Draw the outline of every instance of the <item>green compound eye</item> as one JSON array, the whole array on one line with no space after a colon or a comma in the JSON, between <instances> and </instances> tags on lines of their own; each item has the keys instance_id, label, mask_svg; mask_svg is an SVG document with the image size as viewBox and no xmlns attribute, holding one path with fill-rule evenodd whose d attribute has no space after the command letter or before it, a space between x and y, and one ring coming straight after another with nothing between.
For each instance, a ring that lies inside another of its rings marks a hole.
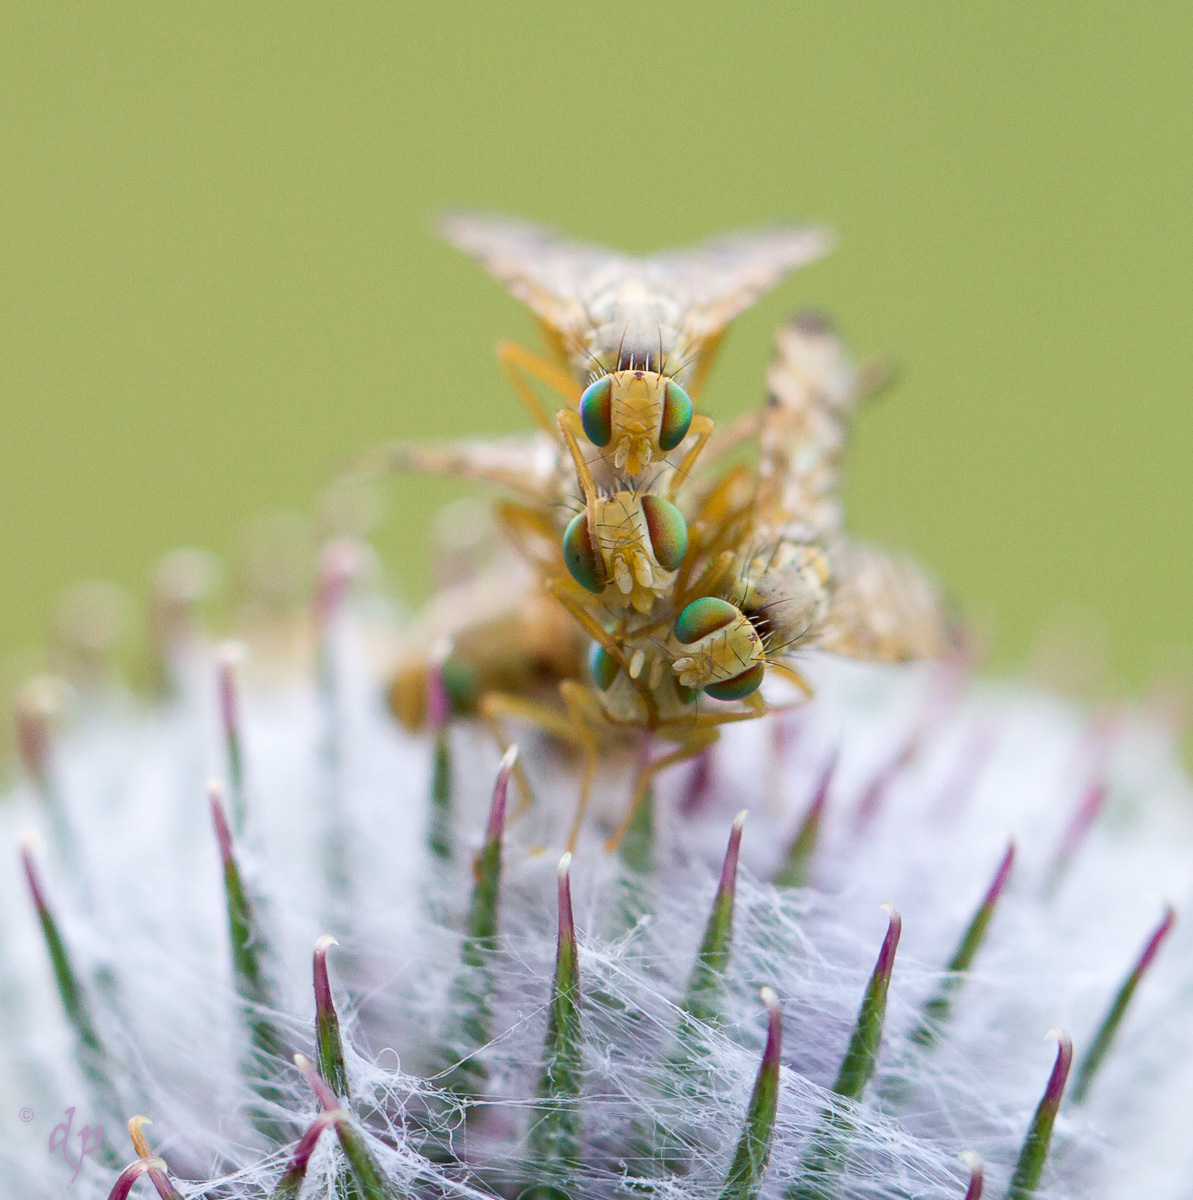
<instances>
[{"instance_id":1,"label":"green compound eye","mask_svg":"<svg viewBox=\"0 0 1193 1200\"><path fill-rule=\"evenodd\" d=\"M586 436L593 445L603 447L608 446L612 438L612 423L611 402L612 380L606 376L589 385L581 396L579 408L583 428Z\"/></svg>"},{"instance_id":2,"label":"green compound eye","mask_svg":"<svg viewBox=\"0 0 1193 1200\"><path fill-rule=\"evenodd\" d=\"M606 691L612 684L620 668L616 659L599 643L593 643L589 652L589 669L595 684L602 691Z\"/></svg>"},{"instance_id":3,"label":"green compound eye","mask_svg":"<svg viewBox=\"0 0 1193 1200\"><path fill-rule=\"evenodd\" d=\"M659 445L662 450L669 451L678 446L688 434L693 414L692 402L686 391L674 381L668 381L665 389L664 408L659 437Z\"/></svg>"},{"instance_id":4,"label":"green compound eye","mask_svg":"<svg viewBox=\"0 0 1193 1200\"><path fill-rule=\"evenodd\" d=\"M686 646L729 624L740 615L738 610L732 605L721 599L713 597L705 597L689 603L680 614L674 626L674 635L677 641Z\"/></svg>"},{"instance_id":5,"label":"green compound eye","mask_svg":"<svg viewBox=\"0 0 1193 1200\"><path fill-rule=\"evenodd\" d=\"M658 562L666 570L676 570L686 554L688 546L688 530L683 515L673 503L659 496L645 495L641 502L649 533L651 544Z\"/></svg>"},{"instance_id":6,"label":"green compound eye","mask_svg":"<svg viewBox=\"0 0 1193 1200\"><path fill-rule=\"evenodd\" d=\"M473 666L452 652L442 666L442 680L453 710L457 715L475 711L479 699L480 685L478 674Z\"/></svg>"},{"instance_id":7,"label":"green compound eye","mask_svg":"<svg viewBox=\"0 0 1193 1200\"><path fill-rule=\"evenodd\" d=\"M744 698L757 690L762 683L765 671L764 664L758 663L744 672L728 680L706 686L704 690L707 695L717 700L736 700Z\"/></svg>"},{"instance_id":8,"label":"green compound eye","mask_svg":"<svg viewBox=\"0 0 1193 1200\"><path fill-rule=\"evenodd\" d=\"M589 591L599 594L604 588L588 525L587 514L583 512L572 519L565 532L563 540L563 553L566 566L576 582Z\"/></svg>"}]
</instances>

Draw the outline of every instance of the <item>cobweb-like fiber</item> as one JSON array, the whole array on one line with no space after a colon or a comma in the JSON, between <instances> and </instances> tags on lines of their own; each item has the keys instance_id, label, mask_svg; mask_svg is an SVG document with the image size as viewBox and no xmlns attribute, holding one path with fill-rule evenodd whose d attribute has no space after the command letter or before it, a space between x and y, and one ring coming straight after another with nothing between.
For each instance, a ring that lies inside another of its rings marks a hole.
<instances>
[{"instance_id":1,"label":"cobweb-like fiber","mask_svg":"<svg viewBox=\"0 0 1193 1200\"><path fill-rule=\"evenodd\" d=\"M730 729L708 757L665 773L657 793L651 870L635 874L601 844L623 810L636 757L611 751L573 865L583 1028L582 1162L565 1189L576 1200L643 1194L717 1200L737 1141L766 1034L758 987L770 984L783 1004L784 1041L777 1123L762 1196L783 1197L831 1111L846 1122L834 1194L844 1198L959 1199L969 1178L957 1155L972 1149L987 1163L987 1195L1002 1196L1056 1051L1045 1031L1064 1026L1081 1055L1166 901L1182 907L1193 879L1193 814L1189 785L1165 734L1131 712L1096 726L1050 697L959 680L949 667L871 668L824 660L808 663L817 698L803 709ZM493 1039L476 1057L485 1068L484 1100L467 1111L448 1086L460 1018L461 929L499 756L482 729L462 723L451 730L454 791L450 862L427 851L431 742L397 732L350 621L337 644L333 687L299 679L254 685L250 662L241 699L249 824L237 848L259 912L276 1006L265 1013L289 1050L314 1056L310 948L325 931L339 939L328 960L346 1038L355 1112L396 1196L514 1195L534 1177L528 1150L556 948L555 869L578 791L575 764L528 728L518 733L538 804L507 823L498 946L489 956ZM207 804L207 779L227 776L210 653L198 652L172 700L150 707L114 690L93 696L54 750L53 770L78 856L71 862L32 786L18 785L0 811L10 868L0 881L0 1062L9 1110L0 1122L3 1196L104 1198L119 1170L90 1154L78 1171L47 1146L69 1107L125 1161L134 1157L121 1123L135 1112L152 1117L151 1139L185 1197L269 1197L318 1106L299 1074L281 1059L265 1117L246 1060L245 1014L231 974L222 869ZM1193 945L1180 924L1137 993L1085 1104L1062 1107L1039 1197L1189 1198ZM16 857L18 836L31 827L42 835L36 859L106 1047L106 1071L119 1100L106 1102L80 1068ZM722 1022L698 1026L679 1007L705 926L731 821L748 808ZM877 1071L859 1105L830 1092L886 927L884 901L904 919ZM926 1051L910 1037L1012 836L1018 850L1008 890L936 1044ZM771 882L833 756L827 811L806 887L778 889ZM327 1135L313 1158L302 1197L333 1196L341 1152ZM689 1069L666 1070L682 1043Z\"/></svg>"}]
</instances>

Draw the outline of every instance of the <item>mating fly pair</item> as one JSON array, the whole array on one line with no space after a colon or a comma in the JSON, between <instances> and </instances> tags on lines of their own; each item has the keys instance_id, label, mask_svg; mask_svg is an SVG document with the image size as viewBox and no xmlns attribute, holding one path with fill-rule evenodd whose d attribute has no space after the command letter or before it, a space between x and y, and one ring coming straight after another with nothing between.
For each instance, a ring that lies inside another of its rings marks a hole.
<instances>
[{"instance_id":1,"label":"mating fly pair","mask_svg":"<svg viewBox=\"0 0 1193 1200\"><path fill-rule=\"evenodd\" d=\"M532 225L464 216L444 225L447 239L474 256L534 313L547 346L545 358L509 343L499 345L499 360L540 429L533 437L439 447L391 446L383 452L390 467L446 473L495 484L517 496L498 503L498 520L530 572L505 597L499 646L492 598L477 581L457 594L450 614L438 603L440 629L416 626L420 647L398 670L392 694L396 713L411 723L418 717L417 682L426 677L425 648L437 631L454 643L443 673L461 704L471 703L499 729L503 718L526 719L582 749L586 767L571 841L580 827L606 731L645 729L677 747L641 769L621 833L658 771L711 745L721 724L750 719L767 711L758 687L770 670L809 692L791 660L797 651L814 647L884 662L934 656L943 650L949 626L935 590L912 564L847 540L842 531L840 468L849 418L879 373L853 364L822 318L801 316L780 328L764 406L721 433L693 406L730 322L793 269L825 253L829 240L818 230L781 230L731 237L688 251L637 259L568 241ZM543 658L543 630L555 629L552 673L528 671L519 659L519 635ZM723 467L727 454L749 442L758 461ZM521 607L538 609L537 621L510 640ZM556 394L564 405L553 417L542 404L536 384ZM554 683L563 706L527 685L532 680ZM581 668L578 639L589 640L587 671Z\"/></svg>"}]
</instances>

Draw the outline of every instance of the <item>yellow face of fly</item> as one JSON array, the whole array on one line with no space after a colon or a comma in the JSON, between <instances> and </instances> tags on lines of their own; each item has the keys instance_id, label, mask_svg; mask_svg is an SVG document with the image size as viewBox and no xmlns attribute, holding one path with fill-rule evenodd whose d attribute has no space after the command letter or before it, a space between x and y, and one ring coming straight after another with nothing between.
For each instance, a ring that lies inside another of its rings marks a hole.
<instances>
[{"instance_id":1,"label":"yellow face of fly","mask_svg":"<svg viewBox=\"0 0 1193 1200\"><path fill-rule=\"evenodd\" d=\"M760 635L744 614L736 611L726 623L703 633L693 641L672 647L672 668L680 684L691 689L703 689L733 680L762 666L765 658L765 649Z\"/></svg>"},{"instance_id":2,"label":"yellow face of fly","mask_svg":"<svg viewBox=\"0 0 1193 1200\"><path fill-rule=\"evenodd\" d=\"M579 403L580 422L587 440L601 450L608 464L617 476L634 478L648 465L664 461L670 452L676 450L693 429L693 405L687 391L675 380L655 371L625 368L599 377L582 392ZM705 417L694 422L699 427L709 426Z\"/></svg>"},{"instance_id":3,"label":"yellow face of fly","mask_svg":"<svg viewBox=\"0 0 1193 1200\"><path fill-rule=\"evenodd\" d=\"M615 610L630 607L642 615L650 612L657 600L667 594L687 547L687 529L677 508L653 495L640 496L627 490L608 496L590 496L586 509L571 522L562 540L565 563L576 582L601 598L602 604Z\"/></svg>"},{"instance_id":4,"label":"yellow face of fly","mask_svg":"<svg viewBox=\"0 0 1193 1200\"><path fill-rule=\"evenodd\" d=\"M610 377L612 428L611 444L608 449L615 467L635 476L652 462L662 458L665 453L659 446L659 433L664 413L667 379L656 372L616 371Z\"/></svg>"}]
</instances>

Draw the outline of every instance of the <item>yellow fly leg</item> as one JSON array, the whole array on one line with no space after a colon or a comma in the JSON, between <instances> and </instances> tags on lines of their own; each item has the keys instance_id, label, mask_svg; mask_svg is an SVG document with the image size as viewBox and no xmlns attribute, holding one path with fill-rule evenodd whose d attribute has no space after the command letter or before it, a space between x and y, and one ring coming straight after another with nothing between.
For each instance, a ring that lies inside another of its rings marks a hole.
<instances>
[{"instance_id":1,"label":"yellow fly leg","mask_svg":"<svg viewBox=\"0 0 1193 1200\"><path fill-rule=\"evenodd\" d=\"M573 681L564 680L560 685L560 691L573 722L575 737L580 744L584 755L584 766L581 783L581 792L568 836L566 849L569 853L574 851L589 805L599 762L597 746L592 730L594 724L603 724L602 710L594 695L588 689Z\"/></svg>"},{"instance_id":2,"label":"yellow fly leg","mask_svg":"<svg viewBox=\"0 0 1193 1200\"><path fill-rule=\"evenodd\" d=\"M495 506L497 518L510 533L516 536L524 534L553 542L558 542L558 530L543 510L503 500Z\"/></svg>"},{"instance_id":3,"label":"yellow fly leg","mask_svg":"<svg viewBox=\"0 0 1193 1200\"><path fill-rule=\"evenodd\" d=\"M574 378L560 367L511 342L501 340L497 347L498 360L515 390L537 424L554 439L556 435L556 426L528 381L527 376L537 380L559 396L574 409L578 403L581 392L580 386Z\"/></svg>"},{"instance_id":4,"label":"yellow fly leg","mask_svg":"<svg viewBox=\"0 0 1193 1200\"><path fill-rule=\"evenodd\" d=\"M750 482L748 469L743 466L729 472L706 497L689 528L689 550L674 585L674 594L678 597L689 595L697 585L690 585L692 568L701 560L731 551L735 561L740 557L736 550L746 539L753 517L753 489ZM702 574L706 574L710 568L706 565ZM699 594L711 594L707 589Z\"/></svg>"},{"instance_id":5,"label":"yellow fly leg","mask_svg":"<svg viewBox=\"0 0 1193 1200\"><path fill-rule=\"evenodd\" d=\"M740 574L742 566L740 555L730 550L725 550L709 563L691 585L690 594L694 596L722 596L731 591L730 582L733 577ZM686 601L688 593L677 597L676 607L679 608Z\"/></svg>"},{"instance_id":6,"label":"yellow fly leg","mask_svg":"<svg viewBox=\"0 0 1193 1200\"><path fill-rule=\"evenodd\" d=\"M488 693L480 700L480 710L502 753L506 752L511 744L502 718L521 720L564 742L585 750L584 746L573 730L573 725L567 714L545 703L506 693ZM534 802L534 794L520 758L516 761L513 774L523 797L511 816L522 815Z\"/></svg>"},{"instance_id":7,"label":"yellow fly leg","mask_svg":"<svg viewBox=\"0 0 1193 1200\"><path fill-rule=\"evenodd\" d=\"M535 702L502 693L488 693L481 697L478 707L480 715L489 729L500 752L504 755L512 745L501 719L503 715L524 716L526 720L531 718L518 710L522 705L549 710ZM510 814L511 818L519 816L534 805L534 793L520 757L515 760L512 773L521 795L521 801Z\"/></svg>"},{"instance_id":8,"label":"yellow fly leg","mask_svg":"<svg viewBox=\"0 0 1193 1200\"><path fill-rule=\"evenodd\" d=\"M544 510L507 501L495 505L495 514L502 531L525 558L538 569L554 570L558 567L560 533Z\"/></svg>"},{"instance_id":9,"label":"yellow fly leg","mask_svg":"<svg viewBox=\"0 0 1193 1200\"><path fill-rule=\"evenodd\" d=\"M565 847L570 853L574 850L587 813L599 764L599 754L593 727L603 722L599 705L584 687L573 681L564 680L560 685L560 692L567 710L561 711L544 703L504 693L491 693L481 700L481 710L503 753L510 743L501 718L523 721L578 749L583 758L580 793ZM511 815L517 817L533 804L533 794L526 774L515 767L515 776L522 794L522 800Z\"/></svg>"},{"instance_id":10,"label":"yellow fly leg","mask_svg":"<svg viewBox=\"0 0 1193 1200\"><path fill-rule=\"evenodd\" d=\"M606 852L615 852L631 826L656 776L669 767L691 759L715 743L719 737L719 726L754 719L768 711L764 703L750 704L748 710L735 709L731 711L698 713L684 721L665 724L659 728L659 735L680 744L676 750L644 765L637 777L629 806L623 818L604 846Z\"/></svg>"},{"instance_id":11,"label":"yellow fly leg","mask_svg":"<svg viewBox=\"0 0 1193 1200\"><path fill-rule=\"evenodd\" d=\"M608 633L588 611L568 594L567 586L560 580L548 579L545 584L547 591L557 599L604 649L613 656L640 694L647 711L647 725L652 728L658 721L658 704L647 682L640 677L636 678L631 674L630 662L618 641Z\"/></svg>"},{"instance_id":12,"label":"yellow fly leg","mask_svg":"<svg viewBox=\"0 0 1193 1200\"><path fill-rule=\"evenodd\" d=\"M532 314L532 320L550 356L550 360L562 370L567 370L571 356L567 339L549 323L536 315Z\"/></svg>"},{"instance_id":13,"label":"yellow fly leg","mask_svg":"<svg viewBox=\"0 0 1193 1200\"><path fill-rule=\"evenodd\" d=\"M633 631L635 638L641 639L657 633L661 629L673 625L677 616L692 598L708 595L722 595L728 588L728 580L741 569L740 556L734 552L726 550L710 561L691 584L680 585L682 579L677 581L672 598L665 611L658 617L646 624L637 626Z\"/></svg>"},{"instance_id":14,"label":"yellow fly leg","mask_svg":"<svg viewBox=\"0 0 1193 1200\"><path fill-rule=\"evenodd\" d=\"M604 849L608 854L616 851L633 823L656 775L667 768L694 757L717 741L720 732L714 727L692 725L691 733L686 733L679 748L657 759L647 762L638 773L629 805L622 819L613 833L606 842Z\"/></svg>"},{"instance_id":15,"label":"yellow fly leg","mask_svg":"<svg viewBox=\"0 0 1193 1200\"><path fill-rule=\"evenodd\" d=\"M696 435L696 441L675 470L668 484L666 494L668 499L673 500L678 490L689 478L693 468L714 430L714 423L707 415L697 414L692 417L689 433Z\"/></svg>"},{"instance_id":16,"label":"yellow fly leg","mask_svg":"<svg viewBox=\"0 0 1193 1200\"><path fill-rule=\"evenodd\" d=\"M595 482L590 466L584 455L578 435L583 435L583 427L579 413L571 409L560 411L557 415L557 428L562 433L575 466L580 487L592 516L592 506L597 494Z\"/></svg>"},{"instance_id":17,"label":"yellow fly leg","mask_svg":"<svg viewBox=\"0 0 1193 1200\"><path fill-rule=\"evenodd\" d=\"M721 425L710 439L706 451L707 461L714 462L735 450L742 445L758 436L764 424L764 410L754 410L740 416L727 425Z\"/></svg>"},{"instance_id":18,"label":"yellow fly leg","mask_svg":"<svg viewBox=\"0 0 1193 1200\"><path fill-rule=\"evenodd\" d=\"M705 340L693 365L686 389L694 401L701 392L710 370L723 344L727 329L723 328Z\"/></svg>"},{"instance_id":19,"label":"yellow fly leg","mask_svg":"<svg viewBox=\"0 0 1193 1200\"><path fill-rule=\"evenodd\" d=\"M798 670L788 664L769 659L765 660L768 669L778 674L796 687L805 699L811 699L814 694L813 688ZM796 707L794 706L781 706L783 707ZM749 697L746 702L753 698ZM771 706L776 708L780 706Z\"/></svg>"}]
</instances>

